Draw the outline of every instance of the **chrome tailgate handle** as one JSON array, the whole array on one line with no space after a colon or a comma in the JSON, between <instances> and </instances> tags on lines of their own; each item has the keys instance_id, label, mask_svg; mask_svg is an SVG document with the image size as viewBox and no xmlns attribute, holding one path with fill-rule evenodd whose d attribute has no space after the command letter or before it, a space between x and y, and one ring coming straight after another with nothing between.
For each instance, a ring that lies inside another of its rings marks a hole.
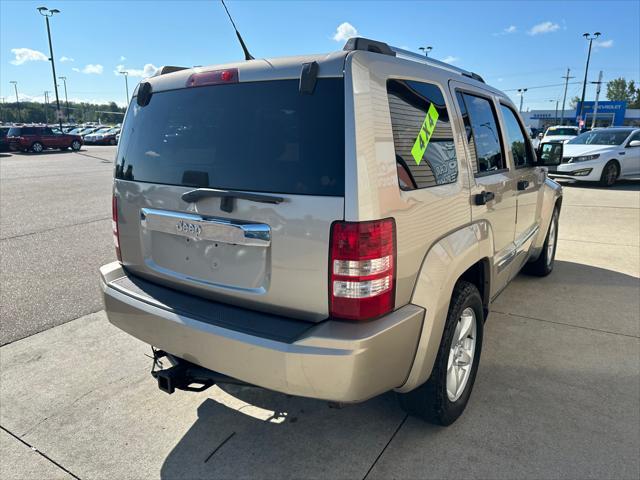
<instances>
[{"instance_id":1,"label":"chrome tailgate handle","mask_svg":"<svg viewBox=\"0 0 640 480\"><path fill-rule=\"evenodd\" d=\"M260 247L269 247L271 242L271 229L269 225L260 223L254 223L234 222L226 219L201 217L201 215L145 208L141 208L141 225L143 229L177 235L197 240L205 240L229 244Z\"/></svg>"}]
</instances>

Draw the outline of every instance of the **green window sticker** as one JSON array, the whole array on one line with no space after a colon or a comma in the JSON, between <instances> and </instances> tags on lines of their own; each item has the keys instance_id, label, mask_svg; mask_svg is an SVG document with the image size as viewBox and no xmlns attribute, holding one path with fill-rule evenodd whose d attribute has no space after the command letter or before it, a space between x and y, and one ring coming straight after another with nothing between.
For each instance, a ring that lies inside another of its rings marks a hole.
<instances>
[{"instance_id":1,"label":"green window sticker","mask_svg":"<svg viewBox=\"0 0 640 480\"><path fill-rule=\"evenodd\" d=\"M427 114L412 148L411 153L417 165L420 165L436 125L439 115L433 104L430 104Z\"/></svg>"}]
</instances>

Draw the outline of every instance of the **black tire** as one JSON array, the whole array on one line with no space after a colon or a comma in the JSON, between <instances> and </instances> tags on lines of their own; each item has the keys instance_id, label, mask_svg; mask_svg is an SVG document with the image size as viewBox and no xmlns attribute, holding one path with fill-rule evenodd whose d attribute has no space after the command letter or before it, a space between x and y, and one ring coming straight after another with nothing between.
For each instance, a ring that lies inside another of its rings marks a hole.
<instances>
[{"instance_id":1,"label":"black tire","mask_svg":"<svg viewBox=\"0 0 640 480\"><path fill-rule=\"evenodd\" d=\"M117 143L115 139L111 139L109 142L109 143L111 146L115 146Z\"/></svg>"},{"instance_id":2,"label":"black tire","mask_svg":"<svg viewBox=\"0 0 640 480\"><path fill-rule=\"evenodd\" d=\"M398 394L401 407L408 413L431 423L444 426L450 425L459 418L465 409L470 397L478 367L482 348L484 317L484 312L481 296L475 285L465 281L459 281L454 289L440 346L431 376L427 382L409 393ZM475 351L466 383L459 397L452 401L447 392L447 370L451 348L456 330L462 314L467 308L471 308L475 315Z\"/></svg>"},{"instance_id":3,"label":"black tire","mask_svg":"<svg viewBox=\"0 0 640 480\"><path fill-rule=\"evenodd\" d=\"M79 151L81 147L81 142L77 141L79 140L74 140L71 144L71 149L74 151Z\"/></svg>"},{"instance_id":4,"label":"black tire","mask_svg":"<svg viewBox=\"0 0 640 480\"><path fill-rule=\"evenodd\" d=\"M42 143L38 142L34 142L31 146L31 151L35 153L42 153L44 150L44 146Z\"/></svg>"},{"instance_id":5,"label":"black tire","mask_svg":"<svg viewBox=\"0 0 640 480\"><path fill-rule=\"evenodd\" d=\"M600 185L606 187L610 187L614 185L618 177L619 173L619 167L616 161L609 161L603 169L600 180Z\"/></svg>"},{"instance_id":6,"label":"black tire","mask_svg":"<svg viewBox=\"0 0 640 480\"><path fill-rule=\"evenodd\" d=\"M524 272L531 275L542 277L549 275L553 270L557 246L557 242L559 222L559 209L555 207L545 241L540 255L537 260L526 264L523 268ZM549 248L552 234L553 238L552 248Z\"/></svg>"}]
</instances>

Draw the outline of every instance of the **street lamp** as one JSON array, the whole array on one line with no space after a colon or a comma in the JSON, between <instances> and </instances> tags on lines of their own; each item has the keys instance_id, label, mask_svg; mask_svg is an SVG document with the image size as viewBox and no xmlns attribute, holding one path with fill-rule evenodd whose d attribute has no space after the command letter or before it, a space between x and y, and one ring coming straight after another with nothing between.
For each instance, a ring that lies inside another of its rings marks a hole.
<instances>
[{"instance_id":1,"label":"street lamp","mask_svg":"<svg viewBox=\"0 0 640 480\"><path fill-rule=\"evenodd\" d=\"M49 95L50 91L44 91L45 109L45 124L49 125L48 124L48 115Z\"/></svg>"},{"instance_id":2,"label":"street lamp","mask_svg":"<svg viewBox=\"0 0 640 480\"><path fill-rule=\"evenodd\" d=\"M580 107L580 111L578 116L579 122L582 121L582 116L584 107L587 79L589 65L592 46L593 40L598 38L601 34L600 32L596 32L592 35L589 33L584 33L583 37L590 42L589 43L588 53L585 70L585 74L583 84Z\"/></svg>"},{"instance_id":3,"label":"street lamp","mask_svg":"<svg viewBox=\"0 0 640 480\"><path fill-rule=\"evenodd\" d=\"M45 17L47 30L49 47L50 51L50 59L52 67L53 79L54 87L56 98L57 113L59 124L60 129L62 132L62 120L61 116L59 100L58 89L56 77L54 58L49 22L49 18L58 13L60 13L60 11L56 9L49 10L48 8L43 6L44 7L38 7L37 10L41 15Z\"/></svg>"},{"instance_id":4,"label":"street lamp","mask_svg":"<svg viewBox=\"0 0 640 480\"><path fill-rule=\"evenodd\" d=\"M424 52L426 57L428 57L429 52L434 48L432 46L428 46L426 47L419 47L419 51L420 50Z\"/></svg>"},{"instance_id":5,"label":"street lamp","mask_svg":"<svg viewBox=\"0 0 640 480\"><path fill-rule=\"evenodd\" d=\"M18 81L10 81L10 83L14 85L15 92L16 96L16 100L18 111L18 118L19 122L22 122L20 105L19 100L17 86Z\"/></svg>"},{"instance_id":6,"label":"street lamp","mask_svg":"<svg viewBox=\"0 0 640 480\"><path fill-rule=\"evenodd\" d=\"M125 70L119 71L119 73L123 75L124 75L125 80L126 92L126 105L128 105L129 101L128 82L128 76L129 72Z\"/></svg>"},{"instance_id":7,"label":"street lamp","mask_svg":"<svg viewBox=\"0 0 640 480\"><path fill-rule=\"evenodd\" d=\"M528 89L529 88L522 88L517 90L520 96L520 100L519 113L523 112L522 111L524 94Z\"/></svg>"},{"instance_id":8,"label":"street lamp","mask_svg":"<svg viewBox=\"0 0 640 480\"><path fill-rule=\"evenodd\" d=\"M558 125L558 110L559 100L550 100L548 101L552 103L555 101L555 124Z\"/></svg>"},{"instance_id":9,"label":"street lamp","mask_svg":"<svg viewBox=\"0 0 640 480\"><path fill-rule=\"evenodd\" d=\"M69 121L70 115L68 98L67 93L66 79L68 79L64 76L60 76L62 77L57 77L63 81L65 94L66 110L66 114L67 122Z\"/></svg>"}]
</instances>

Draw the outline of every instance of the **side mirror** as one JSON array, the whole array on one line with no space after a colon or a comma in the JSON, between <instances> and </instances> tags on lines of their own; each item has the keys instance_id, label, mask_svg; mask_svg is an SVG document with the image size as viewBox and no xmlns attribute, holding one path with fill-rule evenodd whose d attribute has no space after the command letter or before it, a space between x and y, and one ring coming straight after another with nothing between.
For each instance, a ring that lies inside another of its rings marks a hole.
<instances>
[{"instance_id":1,"label":"side mirror","mask_svg":"<svg viewBox=\"0 0 640 480\"><path fill-rule=\"evenodd\" d=\"M632 140L628 145L628 147L640 147L640 140Z\"/></svg>"},{"instance_id":2,"label":"side mirror","mask_svg":"<svg viewBox=\"0 0 640 480\"><path fill-rule=\"evenodd\" d=\"M556 166L561 164L563 156L563 143L545 143L540 145L537 151L537 166Z\"/></svg>"}]
</instances>

